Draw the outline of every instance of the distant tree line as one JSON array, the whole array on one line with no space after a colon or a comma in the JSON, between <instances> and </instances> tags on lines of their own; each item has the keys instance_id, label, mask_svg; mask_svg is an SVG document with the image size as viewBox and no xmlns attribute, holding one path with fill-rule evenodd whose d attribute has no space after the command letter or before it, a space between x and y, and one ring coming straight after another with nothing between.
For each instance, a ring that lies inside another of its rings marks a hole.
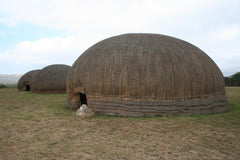
<instances>
[{"instance_id":1,"label":"distant tree line","mask_svg":"<svg viewBox=\"0 0 240 160\"><path fill-rule=\"evenodd\" d=\"M0 84L0 88L17 88L17 84Z\"/></svg>"},{"instance_id":2,"label":"distant tree line","mask_svg":"<svg viewBox=\"0 0 240 160\"><path fill-rule=\"evenodd\" d=\"M240 86L240 72L237 73L229 77L224 77L225 81L225 85L228 86Z\"/></svg>"},{"instance_id":3,"label":"distant tree line","mask_svg":"<svg viewBox=\"0 0 240 160\"><path fill-rule=\"evenodd\" d=\"M8 88L6 85L2 84L0 84L0 88Z\"/></svg>"}]
</instances>

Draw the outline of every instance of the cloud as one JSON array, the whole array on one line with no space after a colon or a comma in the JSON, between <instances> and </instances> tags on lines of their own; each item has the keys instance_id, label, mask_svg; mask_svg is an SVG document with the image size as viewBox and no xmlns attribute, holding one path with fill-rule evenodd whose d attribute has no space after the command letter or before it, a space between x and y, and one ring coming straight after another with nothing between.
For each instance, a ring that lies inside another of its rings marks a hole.
<instances>
[{"instance_id":1,"label":"cloud","mask_svg":"<svg viewBox=\"0 0 240 160\"><path fill-rule=\"evenodd\" d=\"M236 25L232 26L229 27L231 28L224 28L218 29L218 30L213 32L213 33L209 35L209 38L212 39L219 41L227 41L232 39L239 38L240 34L240 26Z\"/></svg>"},{"instance_id":2,"label":"cloud","mask_svg":"<svg viewBox=\"0 0 240 160\"><path fill-rule=\"evenodd\" d=\"M240 65L239 61L240 57L240 52L237 54L236 54L233 56L221 59L222 60L218 60L221 62L219 65L220 68L222 68L222 72L223 72L225 76L230 76L240 71Z\"/></svg>"},{"instance_id":3,"label":"cloud","mask_svg":"<svg viewBox=\"0 0 240 160\"><path fill-rule=\"evenodd\" d=\"M240 52L239 40L240 30L240 21L239 16L240 12L238 8L240 1L236 0L231 0L227 1L223 0L161 0L124 0L120 1L112 0L87 0L89 1L65 0L9 0L1 2L0 9L1 16L0 23L17 26L23 23L27 23L46 28L61 30L67 33L67 37L54 36L49 38L43 37L35 41L23 41L15 45L16 46L0 53L2 58L6 61L11 62L16 62L19 66L28 64L31 65L48 65L52 63L65 63L71 65L81 53L95 43L103 39L116 35L132 32L140 32L165 34L182 39L194 44L203 50L218 64L225 74L231 73L230 67L237 71L239 67L238 63L233 59L238 57Z\"/></svg>"},{"instance_id":4,"label":"cloud","mask_svg":"<svg viewBox=\"0 0 240 160\"><path fill-rule=\"evenodd\" d=\"M80 1L70 0L66 1L62 0L50 0L52 1L37 0L33 1L25 0L20 1L16 0L8 0L7 2L3 2L0 7L0 10L5 12L4 21L9 24L15 24L23 22L28 22L43 26L53 27L54 28L68 30L71 32L83 33L80 31L92 31L96 32L103 31L107 31L115 29L126 30L136 30L147 29L148 25L155 21L166 21L170 22L186 14L199 10L203 7L213 4L214 0L204 0L200 1L184 0L180 1L172 0L137 0L109 1L111 0L103 1L99 1L93 0L87 1ZM160 28L165 25L161 25Z\"/></svg>"},{"instance_id":5,"label":"cloud","mask_svg":"<svg viewBox=\"0 0 240 160\"><path fill-rule=\"evenodd\" d=\"M24 65L34 64L37 65L47 65L51 64L68 63L70 66L77 57L81 54L86 47L87 44L79 44L79 40L75 37L66 37L64 38L56 37L54 38L44 38L37 41L32 42L30 41L25 41L18 44L14 49L5 51L6 52L1 53L1 60L4 61L13 61L19 64Z\"/></svg>"}]
</instances>

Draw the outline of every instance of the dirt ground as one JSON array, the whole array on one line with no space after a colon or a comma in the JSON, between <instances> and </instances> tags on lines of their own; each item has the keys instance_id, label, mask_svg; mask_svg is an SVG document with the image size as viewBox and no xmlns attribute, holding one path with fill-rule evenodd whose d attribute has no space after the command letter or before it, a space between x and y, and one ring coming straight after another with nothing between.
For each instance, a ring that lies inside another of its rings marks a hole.
<instances>
[{"instance_id":1,"label":"dirt ground","mask_svg":"<svg viewBox=\"0 0 240 160\"><path fill-rule=\"evenodd\" d=\"M223 159L240 160L240 93L240 88L227 88L231 109L227 113L211 115L188 116L180 117L130 118L99 116L82 120L74 116L76 112L65 108L65 94L36 94L28 92L20 92L15 89L0 89L0 160L47 159L77 159L96 159L100 160L113 159L129 159L133 160L146 159L150 160L169 159Z\"/></svg>"}]
</instances>

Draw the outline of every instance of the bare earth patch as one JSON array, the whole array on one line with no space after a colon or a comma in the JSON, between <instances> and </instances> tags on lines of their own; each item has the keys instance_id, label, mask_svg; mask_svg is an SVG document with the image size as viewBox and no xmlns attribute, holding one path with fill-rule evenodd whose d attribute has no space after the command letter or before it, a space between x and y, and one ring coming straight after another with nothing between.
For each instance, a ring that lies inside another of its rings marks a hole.
<instances>
[{"instance_id":1,"label":"bare earth patch","mask_svg":"<svg viewBox=\"0 0 240 160\"><path fill-rule=\"evenodd\" d=\"M130 159L134 160L145 159L222 159L240 159L240 114L239 110L240 106L240 94L237 97L233 92L239 93L240 88L235 89L227 89L228 93L234 99L229 98L233 106L229 112L221 114L211 115L176 117L136 118L130 118L99 116L82 120L75 116L75 111L69 110L65 108L65 94L35 94L28 92L20 92L14 89L0 89L0 159L3 160L13 159L17 160L28 159L100 159L104 160L109 159Z\"/></svg>"}]
</instances>

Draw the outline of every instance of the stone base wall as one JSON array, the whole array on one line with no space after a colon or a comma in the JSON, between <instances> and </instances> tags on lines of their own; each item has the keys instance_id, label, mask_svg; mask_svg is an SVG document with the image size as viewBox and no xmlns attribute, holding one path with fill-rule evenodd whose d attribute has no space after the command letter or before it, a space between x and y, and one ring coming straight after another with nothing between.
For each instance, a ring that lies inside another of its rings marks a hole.
<instances>
[{"instance_id":1,"label":"stone base wall","mask_svg":"<svg viewBox=\"0 0 240 160\"><path fill-rule=\"evenodd\" d=\"M216 95L206 96L203 98L197 98L187 99L176 101L171 101L151 102L129 101L124 101L104 99L103 98L99 99L89 98L88 101L88 107L96 114L110 115L125 116L135 117L148 116L160 116L183 115L206 114L226 112L229 108L226 95L222 94L223 95ZM75 109L80 107L71 105L75 103L68 103L69 101L67 100L67 107Z\"/></svg>"}]
</instances>

